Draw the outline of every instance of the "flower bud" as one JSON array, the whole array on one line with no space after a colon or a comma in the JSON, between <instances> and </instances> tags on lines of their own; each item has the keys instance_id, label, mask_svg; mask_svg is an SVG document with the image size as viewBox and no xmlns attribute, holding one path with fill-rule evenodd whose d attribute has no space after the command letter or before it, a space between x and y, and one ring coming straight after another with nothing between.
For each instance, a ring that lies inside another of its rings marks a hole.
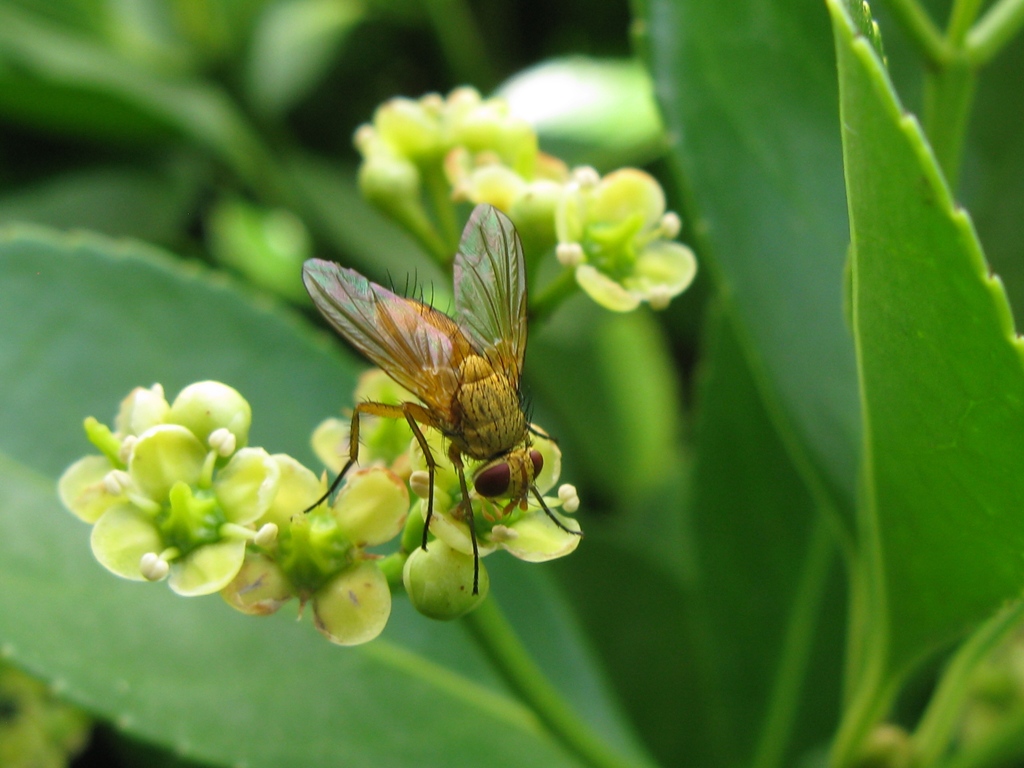
<instances>
[{"instance_id":1,"label":"flower bud","mask_svg":"<svg viewBox=\"0 0 1024 768\"><path fill-rule=\"evenodd\" d=\"M188 385L175 399L168 417L168 422L186 427L205 445L210 434L219 428L226 428L234 435L239 447L246 445L251 422L251 409L247 401L233 388L219 382L207 381Z\"/></svg>"},{"instance_id":2,"label":"flower bud","mask_svg":"<svg viewBox=\"0 0 1024 768\"><path fill-rule=\"evenodd\" d=\"M473 595L474 561L473 556L456 551L440 540L432 541L427 550L419 548L412 552L406 562L403 571L403 582L412 604L420 613L438 620L451 620L461 617L481 604L489 591L489 577L483 562L479 563L479 594Z\"/></svg>"},{"instance_id":3,"label":"flower bud","mask_svg":"<svg viewBox=\"0 0 1024 768\"><path fill-rule=\"evenodd\" d=\"M355 645L367 642L377 637L385 627L391 612L391 595L386 579L374 562L364 561L344 570L315 593L313 597L313 611L316 628L332 642L341 645Z\"/></svg>"}]
</instances>

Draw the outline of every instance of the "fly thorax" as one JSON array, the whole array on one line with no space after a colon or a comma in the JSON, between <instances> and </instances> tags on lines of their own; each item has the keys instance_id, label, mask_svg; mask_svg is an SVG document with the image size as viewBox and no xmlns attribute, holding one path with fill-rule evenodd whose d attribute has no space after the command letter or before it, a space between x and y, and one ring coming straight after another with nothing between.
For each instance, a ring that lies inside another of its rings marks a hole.
<instances>
[{"instance_id":1,"label":"fly thorax","mask_svg":"<svg viewBox=\"0 0 1024 768\"><path fill-rule=\"evenodd\" d=\"M520 403L518 393L509 378L501 371L496 371L484 357L474 355L464 359L460 365L461 386L457 397L461 415L461 435L465 443L463 447L466 453L474 458L487 458L506 451L524 441L527 433L526 421Z\"/></svg>"}]
</instances>

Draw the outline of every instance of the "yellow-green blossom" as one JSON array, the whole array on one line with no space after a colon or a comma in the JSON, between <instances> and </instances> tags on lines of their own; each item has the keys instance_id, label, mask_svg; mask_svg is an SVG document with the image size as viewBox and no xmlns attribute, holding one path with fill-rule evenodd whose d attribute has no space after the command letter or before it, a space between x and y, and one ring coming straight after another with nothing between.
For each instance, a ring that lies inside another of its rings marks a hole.
<instances>
[{"instance_id":1,"label":"yellow-green blossom","mask_svg":"<svg viewBox=\"0 0 1024 768\"><path fill-rule=\"evenodd\" d=\"M568 186L559 204L556 216L558 243L557 256L564 265L574 269L577 282L594 301L613 311L631 311L645 301L660 310L690 285L696 274L696 259L689 248L673 240L680 230L680 219L673 213L666 213L664 193L655 179L643 171L628 168L615 171L602 178L592 169L581 168L574 171L574 182Z\"/></svg>"}]
</instances>

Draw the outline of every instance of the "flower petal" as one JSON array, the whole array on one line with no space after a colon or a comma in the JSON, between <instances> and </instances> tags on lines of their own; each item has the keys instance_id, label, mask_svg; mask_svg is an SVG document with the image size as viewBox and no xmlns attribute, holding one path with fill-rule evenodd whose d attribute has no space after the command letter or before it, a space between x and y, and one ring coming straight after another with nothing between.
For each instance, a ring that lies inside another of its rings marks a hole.
<instances>
[{"instance_id":1,"label":"flower petal","mask_svg":"<svg viewBox=\"0 0 1024 768\"><path fill-rule=\"evenodd\" d=\"M510 526L517 536L502 542L501 547L517 558L529 562L543 562L568 555L576 549L582 537L567 532L558 527L543 511L538 509L535 513L524 517ZM577 521L554 512L564 525L572 530L579 531L580 527Z\"/></svg>"},{"instance_id":2,"label":"flower petal","mask_svg":"<svg viewBox=\"0 0 1024 768\"><path fill-rule=\"evenodd\" d=\"M246 444L251 424L251 409L249 403L233 388L217 381L204 381L192 384L183 389L175 399L167 418L169 422L187 427L200 440L205 443L211 433L220 428L225 428L235 436L238 447Z\"/></svg>"},{"instance_id":3,"label":"flower petal","mask_svg":"<svg viewBox=\"0 0 1024 768\"><path fill-rule=\"evenodd\" d=\"M170 410L170 406L164 396L163 387L159 384L155 384L150 388L137 387L122 402L115 420L115 429L121 436L132 435L140 435L148 429L159 424L164 423Z\"/></svg>"},{"instance_id":4,"label":"flower petal","mask_svg":"<svg viewBox=\"0 0 1024 768\"><path fill-rule=\"evenodd\" d=\"M609 223L622 221L640 212L645 229L657 223L665 211L665 200L664 193L660 185L650 174L635 168L622 168L603 177L594 192L589 204L587 214L588 221Z\"/></svg>"},{"instance_id":5,"label":"flower petal","mask_svg":"<svg viewBox=\"0 0 1024 768\"><path fill-rule=\"evenodd\" d=\"M91 532L91 547L94 555L101 565L117 575L132 580L145 580L140 570L141 557L148 553L160 553L165 545L150 516L129 503L122 503L108 509L97 521Z\"/></svg>"},{"instance_id":6,"label":"flower petal","mask_svg":"<svg viewBox=\"0 0 1024 768\"><path fill-rule=\"evenodd\" d=\"M186 557L171 564L169 586L178 594L184 596L198 596L220 591L232 581L242 567L246 548L246 541L241 539L225 539L217 543L201 546L194 550Z\"/></svg>"},{"instance_id":7,"label":"flower petal","mask_svg":"<svg viewBox=\"0 0 1024 768\"><path fill-rule=\"evenodd\" d=\"M358 470L348 475L333 505L335 517L342 532L358 547L374 546L389 541L402 532L409 510L409 496L405 483L390 470L374 467Z\"/></svg>"},{"instance_id":8,"label":"flower petal","mask_svg":"<svg viewBox=\"0 0 1024 768\"><path fill-rule=\"evenodd\" d=\"M598 304L610 310L620 312L627 312L635 310L640 305L640 299L621 285L602 273L590 264L582 264L576 268L575 275L577 281L581 288Z\"/></svg>"},{"instance_id":9,"label":"flower petal","mask_svg":"<svg viewBox=\"0 0 1024 768\"><path fill-rule=\"evenodd\" d=\"M430 531L436 538L441 540L453 549L466 554L473 554L473 549L468 524L461 520L456 520L452 514L455 510L439 511L436 507L430 524ZM482 557L495 551L495 547L478 538L478 553ZM426 502L422 499L419 503L421 515L426 518Z\"/></svg>"},{"instance_id":10,"label":"flower petal","mask_svg":"<svg viewBox=\"0 0 1024 768\"><path fill-rule=\"evenodd\" d=\"M697 262L691 249L680 243L672 241L658 240L651 243L638 255L633 274L623 280L624 288L648 300L655 295L667 295L670 299L685 290L692 283L697 271Z\"/></svg>"},{"instance_id":11,"label":"flower petal","mask_svg":"<svg viewBox=\"0 0 1024 768\"><path fill-rule=\"evenodd\" d=\"M174 424L164 424L152 428L143 433L135 444L129 463L129 473L144 494L158 503L166 501L169 490L179 480L191 485L199 479L206 455L206 448L188 428Z\"/></svg>"},{"instance_id":12,"label":"flower petal","mask_svg":"<svg viewBox=\"0 0 1024 768\"><path fill-rule=\"evenodd\" d=\"M269 508L277 493L280 476L279 464L262 448L243 448L236 453L225 467L219 471L213 484L214 493L228 521L244 525L261 517Z\"/></svg>"},{"instance_id":13,"label":"flower petal","mask_svg":"<svg viewBox=\"0 0 1024 768\"><path fill-rule=\"evenodd\" d=\"M314 473L291 456L284 454L275 454L271 458L277 465L280 477L274 498L270 506L258 520L259 524L274 523L282 530L286 530L290 524L292 517L301 513L321 498L326 490L326 486Z\"/></svg>"},{"instance_id":14,"label":"flower petal","mask_svg":"<svg viewBox=\"0 0 1024 768\"><path fill-rule=\"evenodd\" d=\"M66 469L58 481L58 492L62 502L67 509L87 523L95 523L106 510L123 500L120 495L111 495L103 481L112 468L109 460L105 456L92 455L81 458Z\"/></svg>"}]
</instances>

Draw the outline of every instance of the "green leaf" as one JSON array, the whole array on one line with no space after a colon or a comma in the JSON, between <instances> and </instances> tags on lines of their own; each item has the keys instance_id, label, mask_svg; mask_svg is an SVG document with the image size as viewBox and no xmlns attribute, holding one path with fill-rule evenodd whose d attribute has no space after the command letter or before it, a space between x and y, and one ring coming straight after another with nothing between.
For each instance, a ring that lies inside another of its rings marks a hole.
<instances>
[{"instance_id":1,"label":"green leaf","mask_svg":"<svg viewBox=\"0 0 1024 768\"><path fill-rule=\"evenodd\" d=\"M358 0L280 0L265 6L254 30L247 63L247 82L251 100L258 109L271 116L278 116L306 96L327 69L349 31L362 19L364 11Z\"/></svg>"},{"instance_id":2,"label":"green leaf","mask_svg":"<svg viewBox=\"0 0 1024 768\"><path fill-rule=\"evenodd\" d=\"M717 765L779 766L796 764L799 753L827 738L835 721L839 694L836 684L841 666L842 633L841 596L835 593L836 549L824 518L816 513L813 501L787 454L765 409L730 323L713 311L706 346L707 361L696 397L699 406L690 521L694 562L691 587L703 698L711 725L705 731ZM814 661L823 664L828 672L811 680Z\"/></svg>"},{"instance_id":3,"label":"green leaf","mask_svg":"<svg viewBox=\"0 0 1024 768\"><path fill-rule=\"evenodd\" d=\"M124 236L168 244L179 241L194 210L203 174L198 165L178 156L176 164L153 168L106 166L61 173L16 189L0 197L0 224L31 223L65 229L88 229L116 237Z\"/></svg>"},{"instance_id":4,"label":"green leaf","mask_svg":"<svg viewBox=\"0 0 1024 768\"><path fill-rule=\"evenodd\" d=\"M55 494L56 475L73 459L89 451L80 426L88 413L108 420L130 387L162 381L170 396L189 381L214 377L237 388L252 404L254 420L249 442L309 460L308 436L317 422L349 400L357 366L333 352L326 335L312 335L291 318L198 269L174 265L155 250L88 237L68 238L34 230L8 229L0 239L0 278L5 286L0 315L0 438L0 648L6 658L47 680L71 700L112 721L119 729L200 762L257 766L349 764L573 765L535 716L509 695L459 624L434 623L417 616L401 599L381 640L354 650L333 647L287 609L272 619L253 619L233 612L217 598L181 599L162 585L131 583L110 576L89 555L88 528L60 507ZM538 653L542 667L559 670L564 688L607 733L626 733L571 617L530 580L544 577L538 569L527 579L503 586L536 606L549 630ZM536 613L514 621L541 621Z\"/></svg>"},{"instance_id":5,"label":"green leaf","mask_svg":"<svg viewBox=\"0 0 1024 768\"><path fill-rule=\"evenodd\" d=\"M639 40L646 53L673 146L671 152L683 196L684 238L691 237L704 267L730 305L727 311L736 318L738 335L772 416L803 474L814 473L818 500L852 511L859 449L859 418L854 357L842 310L843 271L848 237L842 181L834 75L834 55L828 44L827 18L818 0L780 0L714 3L697 0L640 0Z\"/></svg>"},{"instance_id":6,"label":"green leaf","mask_svg":"<svg viewBox=\"0 0 1024 768\"><path fill-rule=\"evenodd\" d=\"M868 41L856 33L844 8L836 1L831 3L839 70L844 149L853 246L853 311L865 420L865 495L861 514L866 548L878 541L877 561L868 554L869 614L876 623L870 662L893 674L992 613L1005 600L1018 595L1024 582L1024 529L1019 525L1024 476L1019 470L1024 453L1024 349L1014 332L1011 314L1001 283L990 275L968 213L955 205L916 118L904 112L880 60Z\"/></svg>"}]
</instances>

